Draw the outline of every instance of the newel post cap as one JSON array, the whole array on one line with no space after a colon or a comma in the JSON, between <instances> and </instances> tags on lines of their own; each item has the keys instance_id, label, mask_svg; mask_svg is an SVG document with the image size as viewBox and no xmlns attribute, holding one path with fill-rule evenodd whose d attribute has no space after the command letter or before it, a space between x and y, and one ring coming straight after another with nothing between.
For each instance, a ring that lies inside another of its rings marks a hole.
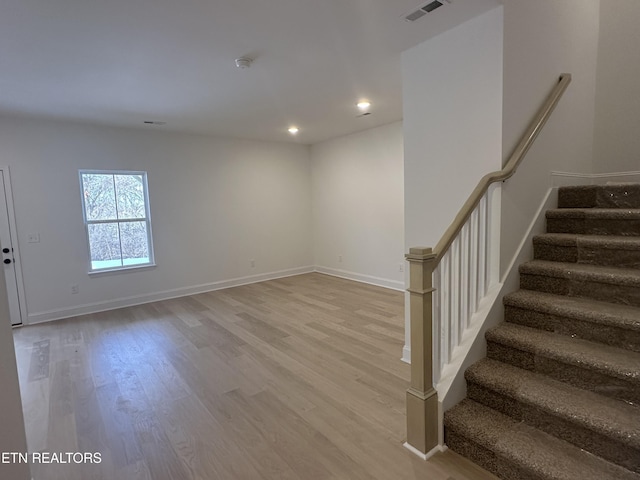
<instances>
[{"instance_id":1,"label":"newel post cap","mask_svg":"<svg viewBox=\"0 0 640 480\"><path fill-rule=\"evenodd\" d=\"M411 247L408 254L405 255L405 258L410 261L413 260L426 260L432 258L436 256L431 247Z\"/></svg>"}]
</instances>

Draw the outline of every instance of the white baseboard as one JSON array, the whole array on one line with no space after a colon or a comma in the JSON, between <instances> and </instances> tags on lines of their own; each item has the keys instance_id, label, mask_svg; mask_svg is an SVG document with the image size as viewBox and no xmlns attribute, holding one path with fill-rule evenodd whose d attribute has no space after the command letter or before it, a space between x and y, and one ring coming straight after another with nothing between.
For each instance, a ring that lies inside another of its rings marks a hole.
<instances>
[{"instance_id":1,"label":"white baseboard","mask_svg":"<svg viewBox=\"0 0 640 480\"><path fill-rule=\"evenodd\" d=\"M308 273L316 271L313 266L296 268L220 281L199 285L184 287L147 294L133 296L112 300L79 305L72 307L28 314L28 321L29 325L82 315L94 313L159 301L234 287Z\"/></svg>"},{"instance_id":2,"label":"white baseboard","mask_svg":"<svg viewBox=\"0 0 640 480\"><path fill-rule=\"evenodd\" d=\"M565 186L586 185L600 185L610 183L640 183L640 171L599 173L591 174L568 172L557 172L553 171L551 174L551 187Z\"/></svg>"},{"instance_id":3,"label":"white baseboard","mask_svg":"<svg viewBox=\"0 0 640 480\"><path fill-rule=\"evenodd\" d=\"M316 266L314 271L321 273L337 277L356 281L399 291L405 291L405 287L404 282L400 281L391 280L353 272L325 267L320 266Z\"/></svg>"},{"instance_id":4,"label":"white baseboard","mask_svg":"<svg viewBox=\"0 0 640 480\"><path fill-rule=\"evenodd\" d=\"M402 445L406 448L412 453L426 461L431 457L437 453L446 451L448 449L446 445L438 445L425 454L420 451L406 442Z\"/></svg>"},{"instance_id":5,"label":"white baseboard","mask_svg":"<svg viewBox=\"0 0 640 480\"><path fill-rule=\"evenodd\" d=\"M406 345L403 348L401 360L402 361L408 364L411 364L411 350L410 346Z\"/></svg>"},{"instance_id":6,"label":"white baseboard","mask_svg":"<svg viewBox=\"0 0 640 480\"><path fill-rule=\"evenodd\" d=\"M204 284L127 297L111 300L79 305L67 308L50 310L41 312L29 313L27 325L36 324L56 320L132 306L218 290L302 274L316 272L391 289L404 291L404 283L356 273L322 267L308 266L243 277Z\"/></svg>"}]
</instances>

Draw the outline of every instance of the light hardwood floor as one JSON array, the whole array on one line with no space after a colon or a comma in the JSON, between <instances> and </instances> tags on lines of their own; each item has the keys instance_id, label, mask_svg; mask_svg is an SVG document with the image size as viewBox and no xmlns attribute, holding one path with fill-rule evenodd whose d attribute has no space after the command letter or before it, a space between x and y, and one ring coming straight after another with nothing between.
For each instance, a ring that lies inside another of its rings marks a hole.
<instances>
[{"instance_id":1,"label":"light hardwood floor","mask_svg":"<svg viewBox=\"0 0 640 480\"><path fill-rule=\"evenodd\" d=\"M101 452L101 464L33 465L34 480L131 480L376 479L482 480L495 478L452 452L437 455L426 463L402 448L405 432L405 396L410 368L399 360L403 343L403 293L318 274L308 274L17 329L14 333L30 451L67 452Z\"/></svg>"}]
</instances>

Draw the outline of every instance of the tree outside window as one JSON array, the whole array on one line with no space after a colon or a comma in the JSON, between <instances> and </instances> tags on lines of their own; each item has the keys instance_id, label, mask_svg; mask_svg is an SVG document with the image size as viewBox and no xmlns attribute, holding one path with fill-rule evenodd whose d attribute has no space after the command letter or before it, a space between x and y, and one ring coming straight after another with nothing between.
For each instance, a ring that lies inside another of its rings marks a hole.
<instances>
[{"instance_id":1,"label":"tree outside window","mask_svg":"<svg viewBox=\"0 0 640 480\"><path fill-rule=\"evenodd\" d=\"M80 179L84 217L87 234L90 257L90 272L112 270L153 264L153 254L148 199L147 172L120 172L80 170Z\"/></svg>"}]
</instances>

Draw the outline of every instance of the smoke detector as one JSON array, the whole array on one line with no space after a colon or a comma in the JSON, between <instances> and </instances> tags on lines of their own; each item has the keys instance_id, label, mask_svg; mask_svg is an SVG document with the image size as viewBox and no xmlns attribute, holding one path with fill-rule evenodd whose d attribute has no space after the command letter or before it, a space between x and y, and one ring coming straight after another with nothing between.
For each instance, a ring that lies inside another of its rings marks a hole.
<instances>
[{"instance_id":1,"label":"smoke detector","mask_svg":"<svg viewBox=\"0 0 640 480\"><path fill-rule=\"evenodd\" d=\"M246 57L242 57L235 59L235 63L238 68L242 69L246 69L250 67L253 61L253 59Z\"/></svg>"},{"instance_id":2,"label":"smoke detector","mask_svg":"<svg viewBox=\"0 0 640 480\"><path fill-rule=\"evenodd\" d=\"M411 22L415 21L442 6L446 3L451 3L451 0L434 0L420 7L416 10L408 14L404 15L405 20Z\"/></svg>"}]
</instances>

